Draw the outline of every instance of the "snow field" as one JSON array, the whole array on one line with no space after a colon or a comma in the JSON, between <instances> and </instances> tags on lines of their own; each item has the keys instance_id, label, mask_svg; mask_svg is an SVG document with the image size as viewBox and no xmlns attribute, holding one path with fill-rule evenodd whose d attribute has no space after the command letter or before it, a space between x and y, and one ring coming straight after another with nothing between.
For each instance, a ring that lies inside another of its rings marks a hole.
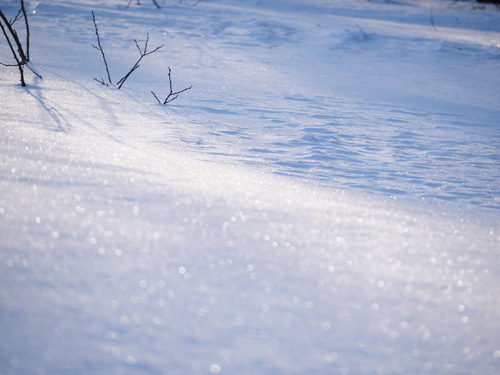
<instances>
[{"instance_id":1,"label":"snow field","mask_svg":"<svg viewBox=\"0 0 500 375\"><path fill-rule=\"evenodd\" d=\"M496 374L500 362L498 183L498 50L498 13L448 8L449 2L433 1L436 30L429 24L429 9L414 2L270 1L204 1L195 6L170 2L159 11L146 1L125 11L122 1L29 2L33 35L33 60L44 77L21 89L14 70L0 70L0 334L0 374L25 374ZM148 58L120 91L95 83L105 72L95 42L90 10L94 9L113 77L120 77L134 64L134 37L141 43L149 31L151 49L165 42L165 48ZM158 106L149 90L161 93L166 87L167 66L171 66L175 89L195 85L170 106ZM482 70L470 70L472 62L480 62ZM10 10L18 3L7 1Z\"/></svg>"}]
</instances>

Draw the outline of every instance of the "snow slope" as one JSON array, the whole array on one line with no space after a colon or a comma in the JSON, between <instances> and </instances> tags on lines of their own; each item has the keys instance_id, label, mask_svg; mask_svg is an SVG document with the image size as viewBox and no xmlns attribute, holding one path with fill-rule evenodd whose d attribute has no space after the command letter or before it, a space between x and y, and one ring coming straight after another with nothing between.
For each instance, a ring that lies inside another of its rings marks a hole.
<instances>
[{"instance_id":1,"label":"snow slope","mask_svg":"<svg viewBox=\"0 0 500 375\"><path fill-rule=\"evenodd\" d=\"M492 6L480 11L458 2L285 0L253 1L204 0L195 6L166 1L159 11L148 0L124 10L125 0L28 1L32 31L32 61L44 80L30 78L29 85L21 89L15 69L0 68L0 374L496 374L500 366L500 219L500 91L500 13ZM146 58L120 91L93 81L106 75L100 55L91 45L96 43L90 10L94 10L114 83L130 69L138 56L133 40L143 43L148 32L150 49L165 43L164 48ZM194 85L169 106L160 106L151 94L167 95L169 65L175 90ZM0 9L15 16L17 1L4 0ZM2 62L10 57L4 44L0 44Z\"/></svg>"}]
</instances>

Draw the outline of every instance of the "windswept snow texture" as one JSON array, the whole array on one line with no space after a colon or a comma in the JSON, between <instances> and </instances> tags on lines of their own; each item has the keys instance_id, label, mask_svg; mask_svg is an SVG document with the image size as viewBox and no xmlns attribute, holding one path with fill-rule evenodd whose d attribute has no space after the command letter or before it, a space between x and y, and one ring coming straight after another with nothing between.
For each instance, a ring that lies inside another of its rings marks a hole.
<instances>
[{"instance_id":1,"label":"windswept snow texture","mask_svg":"<svg viewBox=\"0 0 500 375\"><path fill-rule=\"evenodd\" d=\"M500 13L493 5L478 10L469 1L249 0L159 1L160 10L150 1L132 2L127 10L125 0L26 0L31 29L31 65L44 77L40 80L27 71L28 87L20 87L17 69L0 65L0 375L64 374L95 375L231 374L246 375L496 374L500 373ZM92 47L97 41L90 11L94 11L114 84L130 70L139 56L134 40L142 47L149 32L149 51L165 43L160 51L145 57L121 90L95 82L106 75L100 52ZM164 98L169 93L168 66L172 69L173 91L194 85L166 107L157 103L150 91ZM11 17L17 15L18 0L2 0L0 9ZM0 63L12 63L6 41L0 40ZM23 40L22 19L15 24Z\"/></svg>"}]
</instances>

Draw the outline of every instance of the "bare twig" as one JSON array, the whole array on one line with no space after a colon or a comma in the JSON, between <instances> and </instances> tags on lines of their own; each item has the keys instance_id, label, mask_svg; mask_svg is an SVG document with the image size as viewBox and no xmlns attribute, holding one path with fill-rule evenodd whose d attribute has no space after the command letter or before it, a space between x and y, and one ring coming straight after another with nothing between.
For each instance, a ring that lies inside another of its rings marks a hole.
<instances>
[{"instance_id":1,"label":"bare twig","mask_svg":"<svg viewBox=\"0 0 500 375\"><path fill-rule=\"evenodd\" d=\"M30 52L29 54L30 48L30 34L28 20L24 4L24 0L20 0L21 4L21 10L25 21L26 31L26 61L29 62L30 60Z\"/></svg>"},{"instance_id":2,"label":"bare twig","mask_svg":"<svg viewBox=\"0 0 500 375\"><path fill-rule=\"evenodd\" d=\"M152 90L151 92L154 96L158 102L159 104L163 104L162 103L157 96Z\"/></svg>"},{"instance_id":3,"label":"bare twig","mask_svg":"<svg viewBox=\"0 0 500 375\"><path fill-rule=\"evenodd\" d=\"M41 79L42 79L44 78L31 67L27 64L26 63L26 67L34 74Z\"/></svg>"},{"instance_id":4,"label":"bare twig","mask_svg":"<svg viewBox=\"0 0 500 375\"><path fill-rule=\"evenodd\" d=\"M139 52L140 56L139 58L127 74L120 79L116 84L118 85L118 89L120 89L133 72L138 69L143 58L157 51L165 45L157 46L153 51L148 51L149 34L148 32L144 47L141 49L136 39L134 42ZM106 60L105 55L100 42L100 38L97 25L95 19L95 15L93 11L92 12L93 20L95 28L98 45L97 46L93 45L93 47L101 52L106 70L109 84L112 84L111 76L110 75L108 65ZM93 78L98 82L104 85L108 85L103 78L101 79ZM132 0L129 0L128 6ZM140 4L138 0L138 4Z\"/></svg>"},{"instance_id":5,"label":"bare twig","mask_svg":"<svg viewBox=\"0 0 500 375\"><path fill-rule=\"evenodd\" d=\"M4 13L0 9L0 27L16 62L16 64L10 64L0 63L2 66L17 66L20 72L21 84L22 86L26 86L24 75L24 65L37 76L41 78L41 75L34 71L31 67L27 65L30 60L29 47L30 49L30 35L28 19L24 3L24 0L20 0L21 6L16 16L12 19L8 20ZM24 17L26 32L26 44L24 48L14 27L15 22Z\"/></svg>"},{"instance_id":6,"label":"bare twig","mask_svg":"<svg viewBox=\"0 0 500 375\"><path fill-rule=\"evenodd\" d=\"M170 91L163 103L159 100L156 94L152 91L151 92L154 96L160 105L161 104L165 105L176 99L179 95L181 93L191 89L192 85L191 86L176 92L173 92L171 74L171 69L172 68L168 67L168 71L169 85Z\"/></svg>"},{"instance_id":7,"label":"bare twig","mask_svg":"<svg viewBox=\"0 0 500 375\"><path fill-rule=\"evenodd\" d=\"M17 51L19 55L20 59L19 60L24 63L28 60L27 59L23 48L16 31L13 27L12 25L7 19L1 10L0 11L0 17L4 22L7 29L11 35L17 47ZM4 35L6 35L5 32Z\"/></svg>"},{"instance_id":8,"label":"bare twig","mask_svg":"<svg viewBox=\"0 0 500 375\"><path fill-rule=\"evenodd\" d=\"M92 45L93 47L101 52L103 59L108 78L109 84L112 84L112 82L109 71L107 62L105 56L105 55L100 42L100 38L97 25L96 23L94 11L92 10L93 23L94 23L97 40L98 46ZM100 82L100 80L93 78L97 81L103 84L105 84L103 78Z\"/></svg>"},{"instance_id":9,"label":"bare twig","mask_svg":"<svg viewBox=\"0 0 500 375\"><path fill-rule=\"evenodd\" d=\"M15 25L13 24L18 21L22 16L22 8L20 8L17 14L14 18L13 21L11 18L10 23L11 25Z\"/></svg>"},{"instance_id":10,"label":"bare twig","mask_svg":"<svg viewBox=\"0 0 500 375\"><path fill-rule=\"evenodd\" d=\"M157 47L153 50L148 52L147 50L149 39L149 34L148 32L146 41L142 50L139 46L138 41L134 40L136 46L139 52L140 56L136 63L134 65L127 74L123 77L117 82L119 90L122 87L125 82L134 71L139 68L140 65L139 65L142 60L145 56L149 55L157 51L165 45L162 45Z\"/></svg>"},{"instance_id":11,"label":"bare twig","mask_svg":"<svg viewBox=\"0 0 500 375\"><path fill-rule=\"evenodd\" d=\"M19 70L20 74L21 85L24 87L26 84L24 78L24 73L23 66L25 63L25 61L19 59L14 48L6 30L1 20L0 22L0 26L10 48L14 58L16 62L16 65L10 65L1 63L3 64L1 65L8 66L17 66ZM5 16L1 10L0 11L0 18L7 24L5 25L9 25L8 21L7 21Z\"/></svg>"}]
</instances>

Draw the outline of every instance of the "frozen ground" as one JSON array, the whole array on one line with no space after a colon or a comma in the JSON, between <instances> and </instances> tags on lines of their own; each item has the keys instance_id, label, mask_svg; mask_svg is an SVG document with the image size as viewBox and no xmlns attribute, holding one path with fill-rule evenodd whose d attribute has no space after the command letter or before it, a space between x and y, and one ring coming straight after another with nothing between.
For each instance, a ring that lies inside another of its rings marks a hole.
<instances>
[{"instance_id":1,"label":"frozen ground","mask_svg":"<svg viewBox=\"0 0 500 375\"><path fill-rule=\"evenodd\" d=\"M32 31L32 61L44 80L30 78L27 88L20 87L16 70L0 66L0 374L270 374L497 374L500 368L500 74L500 13L494 6L478 11L468 2L433 1L251 0L204 0L196 5L166 0L159 11L149 0L126 9L124 0L27 1ZM151 48L166 45L145 60L121 90L100 85L92 79L105 76L90 12L94 9L114 83L131 68L138 54L133 39L142 44L149 32ZM164 97L168 91L168 65L172 68L174 90L194 85L167 108L156 103L151 90ZM13 17L18 1L3 0L0 9ZM0 62L11 62L4 40L0 44Z\"/></svg>"}]
</instances>

